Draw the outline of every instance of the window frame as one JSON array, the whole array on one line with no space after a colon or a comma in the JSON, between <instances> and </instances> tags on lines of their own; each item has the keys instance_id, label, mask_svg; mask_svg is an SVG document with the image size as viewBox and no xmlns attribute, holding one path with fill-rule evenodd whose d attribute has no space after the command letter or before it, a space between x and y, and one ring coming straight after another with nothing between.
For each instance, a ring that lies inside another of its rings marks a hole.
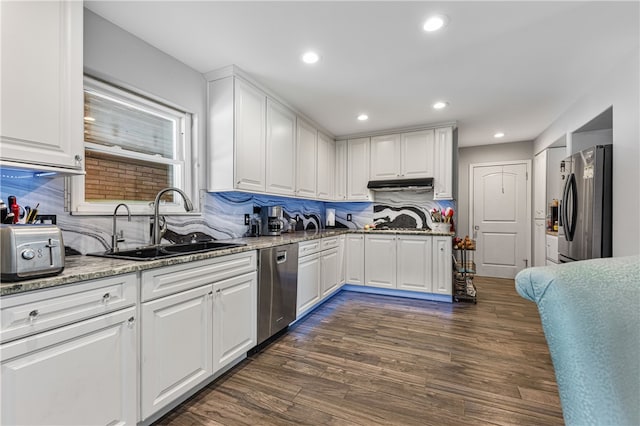
<instances>
[{"instance_id":1,"label":"window frame","mask_svg":"<svg viewBox=\"0 0 640 426\"><path fill-rule=\"evenodd\" d=\"M118 101L122 101L135 107L156 115L172 117L178 119L176 134L179 140L175 149L177 158L173 159L129 150L116 146L111 147L82 140L84 150L89 149L95 152L104 153L134 159L174 165L173 185L181 189L188 195L194 206L194 210L186 213L181 197L176 196L175 202L161 202L161 213L167 215L190 215L199 214L199 202L197 188L197 174L195 170L193 154L197 152L197 133L194 128L197 124L197 117L183 108L172 106L166 101L132 90L128 90L85 74L83 88L83 94L85 89L92 90ZM68 211L73 215L112 215L115 208L119 203L126 202L130 209L132 215L154 215L153 200L145 201L137 201L117 200L101 202L93 202L85 200L85 174L66 177L65 193L67 200L65 204Z\"/></svg>"}]
</instances>

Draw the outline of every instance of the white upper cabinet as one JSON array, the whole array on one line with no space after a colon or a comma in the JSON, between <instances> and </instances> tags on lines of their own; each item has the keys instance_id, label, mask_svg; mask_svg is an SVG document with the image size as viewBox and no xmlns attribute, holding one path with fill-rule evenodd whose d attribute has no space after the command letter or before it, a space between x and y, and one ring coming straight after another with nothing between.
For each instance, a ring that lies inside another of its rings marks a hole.
<instances>
[{"instance_id":1,"label":"white upper cabinet","mask_svg":"<svg viewBox=\"0 0 640 426\"><path fill-rule=\"evenodd\" d=\"M1 164L18 166L31 169L57 170L71 174L81 172L83 165L83 3L74 1L17 1L0 3L2 52L1 75L1 138L2 148L0 156Z\"/></svg>"},{"instance_id":2,"label":"white upper cabinet","mask_svg":"<svg viewBox=\"0 0 640 426\"><path fill-rule=\"evenodd\" d=\"M369 166L370 138L360 138L356 139L348 140L347 165L347 199L353 201L370 201L372 197L370 192L367 187L369 179Z\"/></svg>"},{"instance_id":3,"label":"white upper cabinet","mask_svg":"<svg viewBox=\"0 0 640 426\"><path fill-rule=\"evenodd\" d=\"M434 177L434 130L429 130L419 131L401 134L400 145L400 152L401 164L400 173L401 177L406 179L415 178Z\"/></svg>"},{"instance_id":4,"label":"white upper cabinet","mask_svg":"<svg viewBox=\"0 0 640 426\"><path fill-rule=\"evenodd\" d=\"M435 129L435 149L434 178L434 200L453 200L453 129L449 127Z\"/></svg>"},{"instance_id":5,"label":"white upper cabinet","mask_svg":"<svg viewBox=\"0 0 640 426\"><path fill-rule=\"evenodd\" d=\"M336 145L335 141L322 133L318 131L317 160L317 198L324 200L333 200L334 196L336 161Z\"/></svg>"},{"instance_id":6,"label":"white upper cabinet","mask_svg":"<svg viewBox=\"0 0 640 426\"><path fill-rule=\"evenodd\" d=\"M296 159L295 155L296 145L296 116L292 111L274 101L267 99L267 111L266 160L266 192L270 193L286 195L295 195L295 165Z\"/></svg>"},{"instance_id":7,"label":"white upper cabinet","mask_svg":"<svg viewBox=\"0 0 640 426\"><path fill-rule=\"evenodd\" d=\"M434 139L434 129L399 134L371 137L370 180L409 179L414 178L433 177Z\"/></svg>"},{"instance_id":8,"label":"white upper cabinet","mask_svg":"<svg viewBox=\"0 0 640 426\"><path fill-rule=\"evenodd\" d=\"M236 79L235 96L235 176L236 187L239 189L265 192L265 139L266 97L263 93L241 80Z\"/></svg>"},{"instance_id":9,"label":"white upper cabinet","mask_svg":"<svg viewBox=\"0 0 640 426\"><path fill-rule=\"evenodd\" d=\"M209 126L208 130L209 174L208 191L226 191L236 189L257 192L265 192L266 114L266 95L241 79L232 76L209 82Z\"/></svg>"},{"instance_id":10,"label":"white upper cabinet","mask_svg":"<svg viewBox=\"0 0 640 426\"><path fill-rule=\"evenodd\" d=\"M303 197L316 197L317 160L317 129L302 119L298 118L297 123L297 164L296 195Z\"/></svg>"},{"instance_id":11,"label":"white upper cabinet","mask_svg":"<svg viewBox=\"0 0 640 426\"><path fill-rule=\"evenodd\" d=\"M395 134L386 136L376 136L371 138L370 175L370 180L382 180L395 179L400 177L400 134Z\"/></svg>"},{"instance_id":12,"label":"white upper cabinet","mask_svg":"<svg viewBox=\"0 0 640 426\"><path fill-rule=\"evenodd\" d=\"M346 140L336 141L335 164L335 187L334 200L347 200L347 171L348 165L347 156L347 147L348 143Z\"/></svg>"}]
</instances>

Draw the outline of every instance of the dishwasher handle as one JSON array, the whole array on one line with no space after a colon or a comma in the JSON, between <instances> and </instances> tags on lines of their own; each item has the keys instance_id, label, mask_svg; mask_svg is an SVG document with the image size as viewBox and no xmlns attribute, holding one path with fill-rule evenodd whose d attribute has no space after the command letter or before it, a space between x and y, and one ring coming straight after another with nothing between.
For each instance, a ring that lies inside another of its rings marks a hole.
<instances>
[{"instance_id":1,"label":"dishwasher handle","mask_svg":"<svg viewBox=\"0 0 640 426\"><path fill-rule=\"evenodd\" d=\"M276 262L279 264L285 263L287 259L287 253L286 251L276 252Z\"/></svg>"}]
</instances>

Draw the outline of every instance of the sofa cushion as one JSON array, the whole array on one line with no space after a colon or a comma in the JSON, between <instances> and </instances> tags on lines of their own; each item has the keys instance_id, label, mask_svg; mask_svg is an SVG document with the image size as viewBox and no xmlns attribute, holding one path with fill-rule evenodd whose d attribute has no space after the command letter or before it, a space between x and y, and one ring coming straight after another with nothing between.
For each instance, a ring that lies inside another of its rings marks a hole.
<instances>
[{"instance_id":1,"label":"sofa cushion","mask_svg":"<svg viewBox=\"0 0 640 426\"><path fill-rule=\"evenodd\" d=\"M588 260L558 265L525 269L516 276L516 289L521 296L536 303L554 366L565 422L570 425L640 425L640 256Z\"/></svg>"}]
</instances>

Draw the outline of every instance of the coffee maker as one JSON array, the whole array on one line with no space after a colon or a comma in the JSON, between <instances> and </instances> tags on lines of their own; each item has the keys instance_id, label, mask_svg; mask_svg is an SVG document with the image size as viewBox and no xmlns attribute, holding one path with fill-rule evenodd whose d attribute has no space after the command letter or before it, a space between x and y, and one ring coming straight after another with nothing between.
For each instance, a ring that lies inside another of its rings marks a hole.
<instances>
[{"instance_id":1,"label":"coffee maker","mask_svg":"<svg viewBox=\"0 0 640 426\"><path fill-rule=\"evenodd\" d=\"M277 236L281 235L283 225L282 210L282 206L272 206L268 207L262 207L262 222L263 230L262 235Z\"/></svg>"}]
</instances>

